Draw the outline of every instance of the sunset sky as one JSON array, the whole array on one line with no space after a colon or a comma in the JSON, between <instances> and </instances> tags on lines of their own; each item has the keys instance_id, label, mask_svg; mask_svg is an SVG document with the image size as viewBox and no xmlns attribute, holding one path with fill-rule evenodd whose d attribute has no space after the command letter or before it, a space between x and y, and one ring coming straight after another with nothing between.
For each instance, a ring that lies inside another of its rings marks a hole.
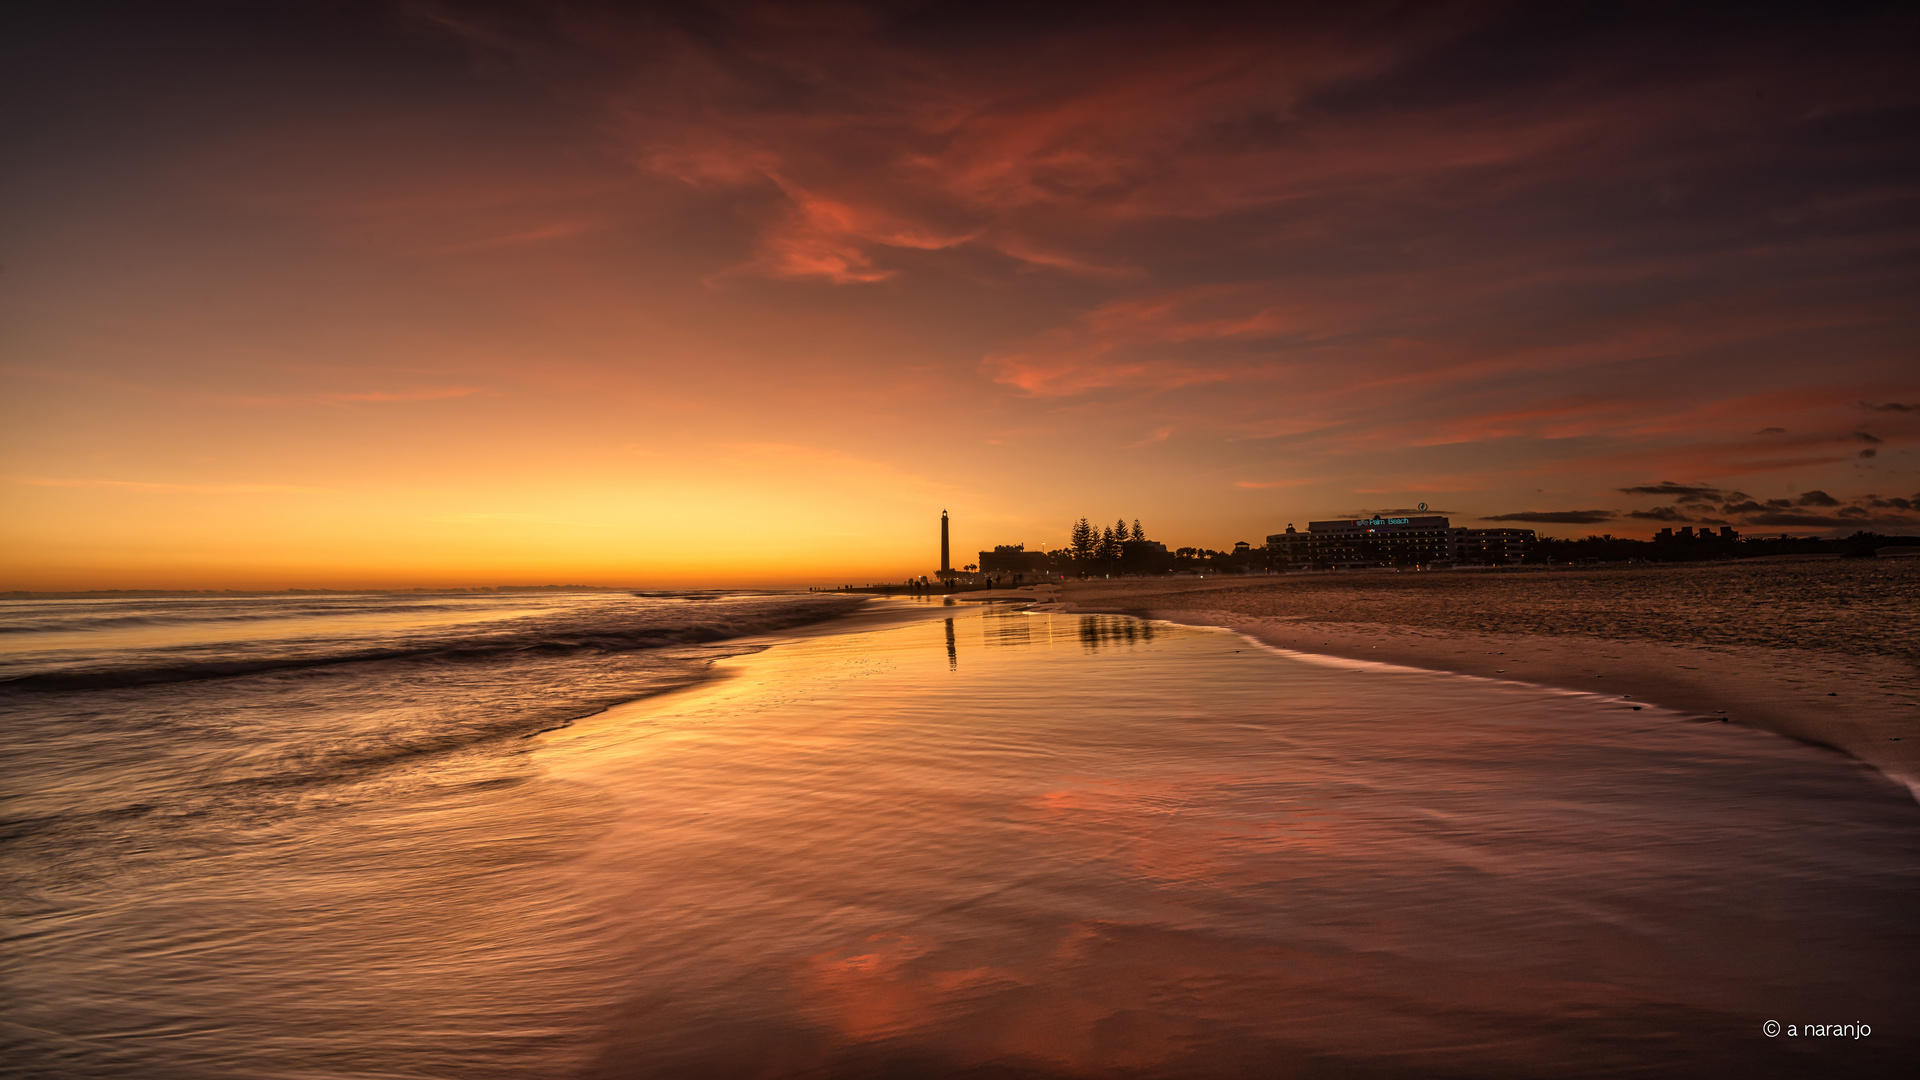
<instances>
[{"instance_id":1,"label":"sunset sky","mask_svg":"<svg viewBox=\"0 0 1920 1080\"><path fill-rule=\"evenodd\" d=\"M1645 536L1665 524L1728 523L1749 532L1920 531L1920 26L1913 5L1691 8L1478 3L1197 6L418 3L56 5L5 36L7 163L0 177L0 589L361 587L573 582L661 586L867 582L935 570L939 511L952 511L957 553L1009 542L1058 547L1074 519L1137 519L1168 545L1223 548L1310 520L1427 504L1465 526L1514 520L1555 535Z\"/></svg>"}]
</instances>

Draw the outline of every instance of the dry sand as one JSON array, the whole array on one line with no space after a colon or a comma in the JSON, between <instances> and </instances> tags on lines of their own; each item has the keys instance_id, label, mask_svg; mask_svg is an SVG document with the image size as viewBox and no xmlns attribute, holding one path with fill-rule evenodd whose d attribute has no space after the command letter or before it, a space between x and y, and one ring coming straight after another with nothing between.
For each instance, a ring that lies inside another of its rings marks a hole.
<instances>
[{"instance_id":1,"label":"dry sand","mask_svg":"<svg viewBox=\"0 0 1920 1080\"><path fill-rule=\"evenodd\" d=\"M1920 643L1920 565L1913 560L1850 560L1842 563L1755 566L1729 565L1514 572L1345 573L1245 579L1096 581L969 595L1051 600L1062 610L1134 614L1187 624L1226 627L1284 649L1629 697L1701 718L1750 725L1844 752L1904 783L1920 798L1920 673L1913 662Z\"/></svg>"}]
</instances>

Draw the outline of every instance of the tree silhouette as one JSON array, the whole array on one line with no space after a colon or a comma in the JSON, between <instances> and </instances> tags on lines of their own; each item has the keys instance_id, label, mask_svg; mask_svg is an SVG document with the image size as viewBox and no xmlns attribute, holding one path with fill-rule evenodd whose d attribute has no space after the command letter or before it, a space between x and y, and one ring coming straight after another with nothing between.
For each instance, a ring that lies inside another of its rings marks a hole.
<instances>
[{"instance_id":1,"label":"tree silhouette","mask_svg":"<svg viewBox=\"0 0 1920 1080\"><path fill-rule=\"evenodd\" d=\"M1070 535L1070 548L1076 561L1085 569L1085 565L1095 558L1097 542L1096 534L1087 519L1083 517L1072 527Z\"/></svg>"},{"instance_id":2,"label":"tree silhouette","mask_svg":"<svg viewBox=\"0 0 1920 1080\"><path fill-rule=\"evenodd\" d=\"M1137 542L1146 542L1146 537L1139 519L1135 519L1132 526L1130 540Z\"/></svg>"}]
</instances>

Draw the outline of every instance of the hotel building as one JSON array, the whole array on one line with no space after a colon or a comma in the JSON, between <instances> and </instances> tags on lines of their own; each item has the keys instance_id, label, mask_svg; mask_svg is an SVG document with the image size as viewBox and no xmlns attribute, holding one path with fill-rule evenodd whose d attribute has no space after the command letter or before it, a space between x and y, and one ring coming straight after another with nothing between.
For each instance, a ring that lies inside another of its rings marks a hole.
<instances>
[{"instance_id":1,"label":"hotel building","mask_svg":"<svg viewBox=\"0 0 1920 1080\"><path fill-rule=\"evenodd\" d=\"M1435 515L1311 521L1303 534L1289 524L1284 532L1267 536L1267 548L1276 564L1292 568L1323 568L1517 563L1535 533L1526 529L1472 529L1452 527L1447 517Z\"/></svg>"}]
</instances>

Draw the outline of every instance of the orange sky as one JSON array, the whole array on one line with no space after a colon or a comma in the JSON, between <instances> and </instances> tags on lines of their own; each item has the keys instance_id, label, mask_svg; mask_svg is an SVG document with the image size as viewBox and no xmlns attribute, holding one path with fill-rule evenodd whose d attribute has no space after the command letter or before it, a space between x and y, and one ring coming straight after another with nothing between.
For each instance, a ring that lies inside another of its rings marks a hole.
<instances>
[{"instance_id":1,"label":"orange sky","mask_svg":"<svg viewBox=\"0 0 1920 1080\"><path fill-rule=\"evenodd\" d=\"M1664 523L1729 522L1750 531L1920 531L1920 393L1915 18L1897 6L1734 18L1484 4L1341 7L1338 18L1219 9L1211 17L951 4L616 7L406 2L62 8L7 43L10 158L0 230L0 589L329 587L568 582L689 585L860 583L934 570L939 510L955 513L955 549L1062 543L1072 519L1141 518L1156 540L1218 549L1313 519L1428 503L1468 525L1505 517L1557 535L1646 535Z\"/></svg>"}]
</instances>

